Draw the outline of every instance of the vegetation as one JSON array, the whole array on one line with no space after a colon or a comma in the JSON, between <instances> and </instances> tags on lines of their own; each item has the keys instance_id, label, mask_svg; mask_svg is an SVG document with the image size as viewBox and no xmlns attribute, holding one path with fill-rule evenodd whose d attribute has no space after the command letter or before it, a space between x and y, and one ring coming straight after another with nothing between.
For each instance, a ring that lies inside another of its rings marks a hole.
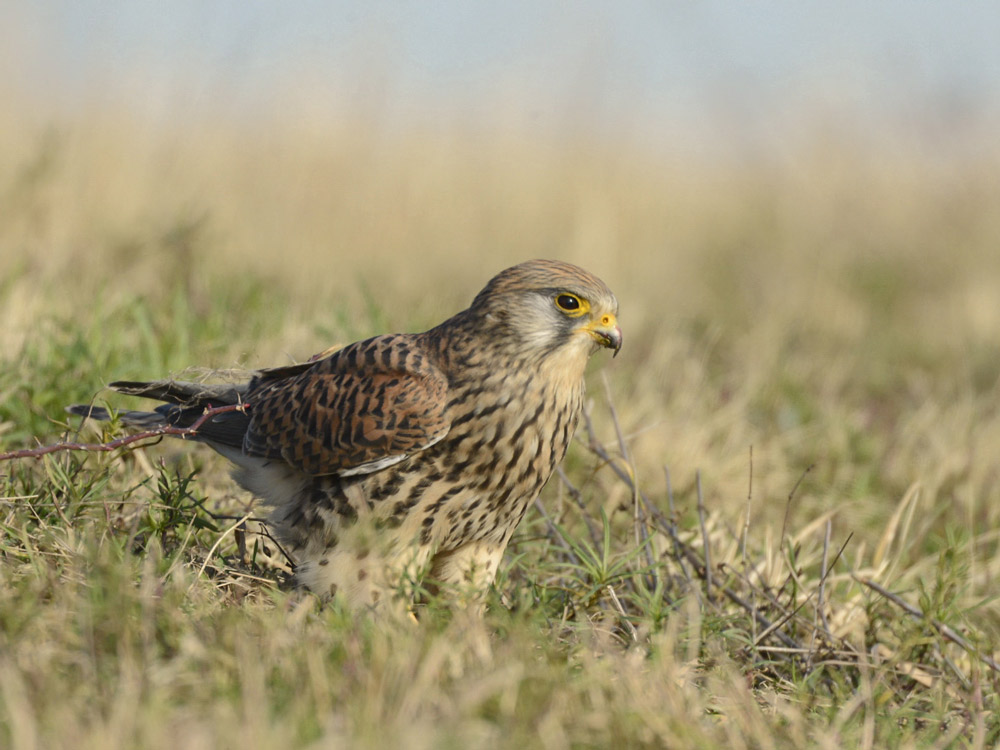
<instances>
[{"instance_id":1,"label":"vegetation","mask_svg":"<svg viewBox=\"0 0 1000 750\"><path fill-rule=\"evenodd\" d=\"M596 272L619 293L626 347L614 362L598 354L590 374L589 424L515 537L484 617L431 600L416 623L388 621L326 605L287 585L288 564L217 455L175 439L112 453L71 452L0 462L0 747L228 747L987 747L1000 742L1000 608L994 595L1000 570L998 485L1000 348L999 153L985 148L970 156L908 142L813 134L767 158L713 163L570 139L390 134L362 121L314 132L292 124L201 122L168 132L107 112L45 129L6 116L0 121L0 452L67 438L109 439L63 414L69 402L128 403L100 388L108 380L180 374L194 364L222 371L280 364L383 330L419 330L465 305L493 272L527 257L563 257Z\"/></svg>"}]
</instances>

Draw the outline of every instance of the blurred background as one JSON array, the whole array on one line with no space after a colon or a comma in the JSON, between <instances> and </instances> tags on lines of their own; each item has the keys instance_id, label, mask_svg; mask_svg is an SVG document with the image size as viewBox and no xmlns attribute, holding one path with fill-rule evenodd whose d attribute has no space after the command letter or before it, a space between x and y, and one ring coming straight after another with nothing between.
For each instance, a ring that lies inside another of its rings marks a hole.
<instances>
[{"instance_id":1,"label":"blurred background","mask_svg":"<svg viewBox=\"0 0 1000 750\"><path fill-rule=\"evenodd\" d=\"M783 496L808 464L817 464L808 501L819 511L837 503L865 524L878 524L916 482L933 499L961 507L972 522L994 517L992 462L979 460L1000 438L993 410L1000 367L1000 43L1000 5L994 2L682 3L514 2L490 5L449 2L68 2L36 0L0 4L0 303L6 324L0 343L11 357L38 333L39 320L68 319L87 325L140 299L161 330L176 330L182 308L199 320L219 318L215 347L180 348L162 364L180 369L196 354L209 366L261 366L304 357L333 343L384 330L417 330L464 306L495 271L529 257L556 257L579 263L604 278L620 296L627 345L607 376L640 466L658 483L663 462L689 487L696 468L708 469L718 501L744 502L750 445L754 445L757 493ZM95 361L89 393L107 379L160 373L107 372Z\"/></svg>"},{"instance_id":2,"label":"blurred background","mask_svg":"<svg viewBox=\"0 0 1000 750\"><path fill-rule=\"evenodd\" d=\"M293 118L321 127L345 118L367 117L394 134L420 130L476 129L488 138L512 129L557 139L580 135L650 150L661 157L733 158L748 150L781 150L819 119L884 138L890 129L909 142L946 148L984 117L996 116L1000 61L996 36L1000 13L995 3L848 2L808 7L787 0L746 7L711 0L688 7L678 3L513 2L490 8L455 2L295 3L288 7L266 2L125 2L40 2L4 4L5 93L24 97L36 115L73 115L85 110L122 107L151 126L169 126L200 117L222 117L271 126Z\"/></svg>"}]
</instances>

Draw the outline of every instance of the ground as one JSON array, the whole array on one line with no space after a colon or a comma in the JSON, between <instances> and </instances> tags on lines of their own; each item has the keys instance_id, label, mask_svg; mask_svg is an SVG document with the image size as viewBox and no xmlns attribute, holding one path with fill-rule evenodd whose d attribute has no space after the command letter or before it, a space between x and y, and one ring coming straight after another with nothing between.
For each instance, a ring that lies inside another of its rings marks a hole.
<instances>
[{"instance_id":1,"label":"ground","mask_svg":"<svg viewBox=\"0 0 1000 750\"><path fill-rule=\"evenodd\" d=\"M515 537L483 616L431 599L415 624L380 621L288 588L282 553L260 531L255 510L229 480L222 459L179 440L112 454L63 453L0 463L0 745L7 747L607 747L992 746L1000 737L996 674L1000 613L994 597L997 574L1000 336L997 151L966 158L897 142L890 150L861 136L807 138L768 158L721 164L652 156L603 142L376 135L362 122L319 134L287 125L269 133L218 120L164 133L108 112L44 127L5 119L0 131L0 452L60 440L73 428L61 408L74 402L127 402L100 389L109 380L153 377L197 365L223 370L283 364L376 332L423 329L466 305L493 272L528 257L559 257L600 275L619 296L625 345L618 359L595 357L588 374L592 432L585 428Z\"/></svg>"}]
</instances>

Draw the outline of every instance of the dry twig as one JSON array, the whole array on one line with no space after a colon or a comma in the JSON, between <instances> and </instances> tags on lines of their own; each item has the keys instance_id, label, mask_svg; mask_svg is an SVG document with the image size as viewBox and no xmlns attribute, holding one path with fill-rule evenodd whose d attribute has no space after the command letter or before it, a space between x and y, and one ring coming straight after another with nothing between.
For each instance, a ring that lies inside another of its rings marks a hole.
<instances>
[{"instance_id":1,"label":"dry twig","mask_svg":"<svg viewBox=\"0 0 1000 750\"><path fill-rule=\"evenodd\" d=\"M946 639L954 643L996 672L1000 673L1000 663L988 656L979 652L971 643L951 628L943 623L927 616L923 611L870 579L853 575L855 580L873 590L915 618L928 623Z\"/></svg>"},{"instance_id":2,"label":"dry twig","mask_svg":"<svg viewBox=\"0 0 1000 750\"><path fill-rule=\"evenodd\" d=\"M247 404L241 403L209 408L189 427L179 427L168 425L123 436L107 442L98 443L61 442L30 449L22 449L0 454L0 461L25 458L38 458L53 453L65 451L108 452L145 440L167 435L185 438L194 436L206 421L220 414L237 411L245 411Z\"/></svg>"}]
</instances>

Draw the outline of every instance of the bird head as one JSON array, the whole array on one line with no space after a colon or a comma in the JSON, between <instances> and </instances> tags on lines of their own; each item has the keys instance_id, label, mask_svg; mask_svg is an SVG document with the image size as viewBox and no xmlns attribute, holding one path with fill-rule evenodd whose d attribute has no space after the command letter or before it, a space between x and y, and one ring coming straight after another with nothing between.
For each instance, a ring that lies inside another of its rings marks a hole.
<instances>
[{"instance_id":1,"label":"bird head","mask_svg":"<svg viewBox=\"0 0 1000 750\"><path fill-rule=\"evenodd\" d=\"M532 260L507 269L492 279L473 302L472 310L479 311L487 321L503 329L504 337L509 343L525 353L546 357L555 353L580 355L584 359L600 347L613 349L616 356L622 345L622 333L617 321L618 301L603 281L581 268L564 262L545 260Z\"/></svg>"}]
</instances>

